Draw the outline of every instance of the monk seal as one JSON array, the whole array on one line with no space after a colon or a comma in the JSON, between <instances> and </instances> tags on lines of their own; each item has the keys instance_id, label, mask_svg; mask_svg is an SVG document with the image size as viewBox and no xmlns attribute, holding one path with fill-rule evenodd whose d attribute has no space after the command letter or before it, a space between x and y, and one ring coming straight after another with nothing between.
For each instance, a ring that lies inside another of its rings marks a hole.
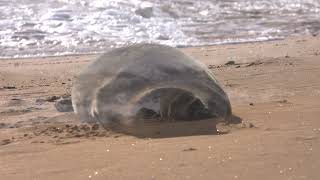
<instances>
[{"instance_id":1,"label":"monk seal","mask_svg":"<svg viewBox=\"0 0 320 180\"><path fill-rule=\"evenodd\" d=\"M212 74L206 66L186 55L176 48L163 45L153 44L137 44L114 49L102 55L81 72L74 83L72 90L72 105L76 114L78 114L82 121L91 122L99 122L105 127L113 127L113 125L124 126L131 126L156 121L162 122L167 121L189 121L205 119L218 119L227 120L231 114L231 106L228 97Z\"/></svg>"}]
</instances>

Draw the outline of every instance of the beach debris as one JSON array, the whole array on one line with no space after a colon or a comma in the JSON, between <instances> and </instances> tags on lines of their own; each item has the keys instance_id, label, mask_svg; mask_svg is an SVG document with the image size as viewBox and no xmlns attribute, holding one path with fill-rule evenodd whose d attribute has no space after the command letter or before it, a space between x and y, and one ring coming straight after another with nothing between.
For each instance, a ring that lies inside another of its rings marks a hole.
<instances>
[{"instance_id":1,"label":"beach debris","mask_svg":"<svg viewBox=\"0 0 320 180\"><path fill-rule=\"evenodd\" d=\"M283 104L289 104L288 100L285 99L277 101L278 103Z\"/></svg>"},{"instance_id":2,"label":"beach debris","mask_svg":"<svg viewBox=\"0 0 320 180\"><path fill-rule=\"evenodd\" d=\"M209 70L210 69L219 68L223 67L234 66L235 68L246 67L254 66L264 64L269 64L273 62L271 61L265 62L259 61L247 63L237 63L234 61L229 61L223 65L208 65ZM292 64L293 63L289 64L292 65Z\"/></svg>"},{"instance_id":3,"label":"beach debris","mask_svg":"<svg viewBox=\"0 0 320 180\"><path fill-rule=\"evenodd\" d=\"M14 86L3 86L3 89L16 89L16 87Z\"/></svg>"},{"instance_id":4,"label":"beach debris","mask_svg":"<svg viewBox=\"0 0 320 180\"><path fill-rule=\"evenodd\" d=\"M227 120L231 115L231 108L229 100L227 96L212 73L208 70L206 66L194 60L177 49L168 46L153 44L137 44L129 46L114 49L101 56L84 70L73 84L72 93L72 102L75 112L83 122L93 122L101 123L103 127L114 130L135 135L130 131L156 123L161 124L165 122L197 121L195 120L212 119L212 123L218 119L222 121ZM144 133L144 131L134 131L140 133ZM156 127L154 132L157 132Z\"/></svg>"},{"instance_id":5,"label":"beach debris","mask_svg":"<svg viewBox=\"0 0 320 180\"><path fill-rule=\"evenodd\" d=\"M23 99L15 98L13 98L9 100L18 101L22 100Z\"/></svg>"},{"instance_id":6,"label":"beach debris","mask_svg":"<svg viewBox=\"0 0 320 180\"><path fill-rule=\"evenodd\" d=\"M184 151L196 151L197 149L195 148L191 148L193 147L182 150Z\"/></svg>"},{"instance_id":7,"label":"beach debris","mask_svg":"<svg viewBox=\"0 0 320 180\"><path fill-rule=\"evenodd\" d=\"M0 144L1 145L6 145L11 143L13 141L10 139L5 139L1 141Z\"/></svg>"},{"instance_id":8,"label":"beach debris","mask_svg":"<svg viewBox=\"0 0 320 180\"><path fill-rule=\"evenodd\" d=\"M258 62L252 62L245 66L247 67L259 65L263 64L263 62L262 62L256 61Z\"/></svg>"},{"instance_id":9,"label":"beach debris","mask_svg":"<svg viewBox=\"0 0 320 180\"><path fill-rule=\"evenodd\" d=\"M57 100L61 98L58 96L53 95L55 96L50 96L45 99L45 101L52 102L56 101Z\"/></svg>"},{"instance_id":10,"label":"beach debris","mask_svg":"<svg viewBox=\"0 0 320 180\"><path fill-rule=\"evenodd\" d=\"M60 96L57 96L53 95L55 96L50 96L43 99L41 98L36 99L36 101L34 102L38 103L43 104L41 103L50 102L54 102L59 99L60 99Z\"/></svg>"},{"instance_id":11,"label":"beach debris","mask_svg":"<svg viewBox=\"0 0 320 180\"><path fill-rule=\"evenodd\" d=\"M235 65L236 65L235 61L227 61L229 62L225 63L226 66Z\"/></svg>"},{"instance_id":12,"label":"beach debris","mask_svg":"<svg viewBox=\"0 0 320 180\"><path fill-rule=\"evenodd\" d=\"M255 128L255 125L254 124L250 122L249 124L249 128Z\"/></svg>"}]
</instances>

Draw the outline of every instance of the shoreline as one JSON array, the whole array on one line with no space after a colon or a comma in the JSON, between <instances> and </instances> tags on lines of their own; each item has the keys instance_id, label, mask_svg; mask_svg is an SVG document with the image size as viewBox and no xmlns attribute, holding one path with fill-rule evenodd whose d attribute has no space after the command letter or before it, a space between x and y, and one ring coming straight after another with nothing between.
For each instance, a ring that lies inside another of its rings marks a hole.
<instances>
[{"instance_id":1,"label":"shoreline","mask_svg":"<svg viewBox=\"0 0 320 180\"><path fill-rule=\"evenodd\" d=\"M90 52L86 53L75 53L56 55L37 55L39 56L33 55L26 55L18 57L0 57L0 60L12 60L19 59L17 60L28 59L36 59L50 57L61 57L80 56L98 56L104 53L102 52ZM296 37L294 36L290 36L286 38L279 38L264 40L256 40L241 42L220 43L218 44L199 45L189 45L183 46L179 45L174 48L176 48L180 49L191 48L199 48L216 46L227 45L249 44L253 43L270 42L277 41L281 41L289 38ZM304 36L297 36L300 37L306 37Z\"/></svg>"},{"instance_id":2,"label":"shoreline","mask_svg":"<svg viewBox=\"0 0 320 180\"><path fill-rule=\"evenodd\" d=\"M54 107L55 99L65 95L69 95L73 80L80 71L99 55L85 55L29 58L0 60L0 165L0 174L5 179L78 179L195 179L211 179L215 177L222 179L268 180L273 179L319 179L320 155L320 95L320 37L303 36L274 41L239 44L181 48L182 51L205 64L213 73L229 96L234 114L242 119L242 123L236 126L224 127L227 133L222 135L208 135L150 139L141 139L126 135L114 133L82 124L72 114L57 112ZM225 64L231 60L235 63Z\"/></svg>"},{"instance_id":3,"label":"shoreline","mask_svg":"<svg viewBox=\"0 0 320 180\"><path fill-rule=\"evenodd\" d=\"M280 44L283 42L298 42L308 40L319 39L319 36L313 36L309 35L307 36L290 36L286 38L280 39L261 41L246 42L240 43L229 43L221 44L207 45L195 46L177 47L177 48L190 55L194 57L193 53L189 51L196 50L196 52L199 48L201 51L207 51L218 50L222 48L232 49L235 48L243 46L243 47L250 46L267 44L267 46L271 44ZM60 60L64 60L70 58L76 58L89 57L93 59L103 54L103 52L98 52L94 53L73 54L57 55L49 55L41 56L19 57L0 57L0 62L3 61L18 61L37 60L45 59ZM246 55L250 56L250 52Z\"/></svg>"}]
</instances>

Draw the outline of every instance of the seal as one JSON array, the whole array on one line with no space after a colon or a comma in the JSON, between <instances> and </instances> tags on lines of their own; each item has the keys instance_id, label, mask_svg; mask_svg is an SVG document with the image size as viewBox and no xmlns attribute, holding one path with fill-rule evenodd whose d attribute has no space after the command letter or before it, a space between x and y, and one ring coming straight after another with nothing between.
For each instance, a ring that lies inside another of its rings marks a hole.
<instances>
[{"instance_id":1,"label":"seal","mask_svg":"<svg viewBox=\"0 0 320 180\"><path fill-rule=\"evenodd\" d=\"M162 122L167 121L192 121L206 119L214 119L227 120L231 115L231 107L228 97L212 74L206 66L186 55L179 50L168 46L155 44L137 44L114 49L104 54L82 71L74 83L72 90L72 105L76 114L78 114L82 121L91 122L99 122L105 127L124 126L131 126L143 124L156 121Z\"/></svg>"}]
</instances>

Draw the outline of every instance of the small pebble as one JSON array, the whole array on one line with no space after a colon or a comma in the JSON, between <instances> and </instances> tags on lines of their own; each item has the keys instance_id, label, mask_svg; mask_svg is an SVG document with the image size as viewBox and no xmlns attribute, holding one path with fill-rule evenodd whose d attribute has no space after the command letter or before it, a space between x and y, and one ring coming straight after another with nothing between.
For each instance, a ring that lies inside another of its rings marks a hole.
<instances>
[{"instance_id":1,"label":"small pebble","mask_svg":"<svg viewBox=\"0 0 320 180\"><path fill-rule=\"evenodd\" d=\"M184 151L196 151L198 149L194 148L188 148L186 149L182 150Z\"/></svg>"},{"instance_id":2,"label":"small pebble","mask_svg":"<svg viewBox=\"0 0 320 180\"><path fill-rule=\"evenodd\" d=\"M254 124L250 123L249 124L249 128L254 128L255 127Z\"/></svg>"}]
</instances>

